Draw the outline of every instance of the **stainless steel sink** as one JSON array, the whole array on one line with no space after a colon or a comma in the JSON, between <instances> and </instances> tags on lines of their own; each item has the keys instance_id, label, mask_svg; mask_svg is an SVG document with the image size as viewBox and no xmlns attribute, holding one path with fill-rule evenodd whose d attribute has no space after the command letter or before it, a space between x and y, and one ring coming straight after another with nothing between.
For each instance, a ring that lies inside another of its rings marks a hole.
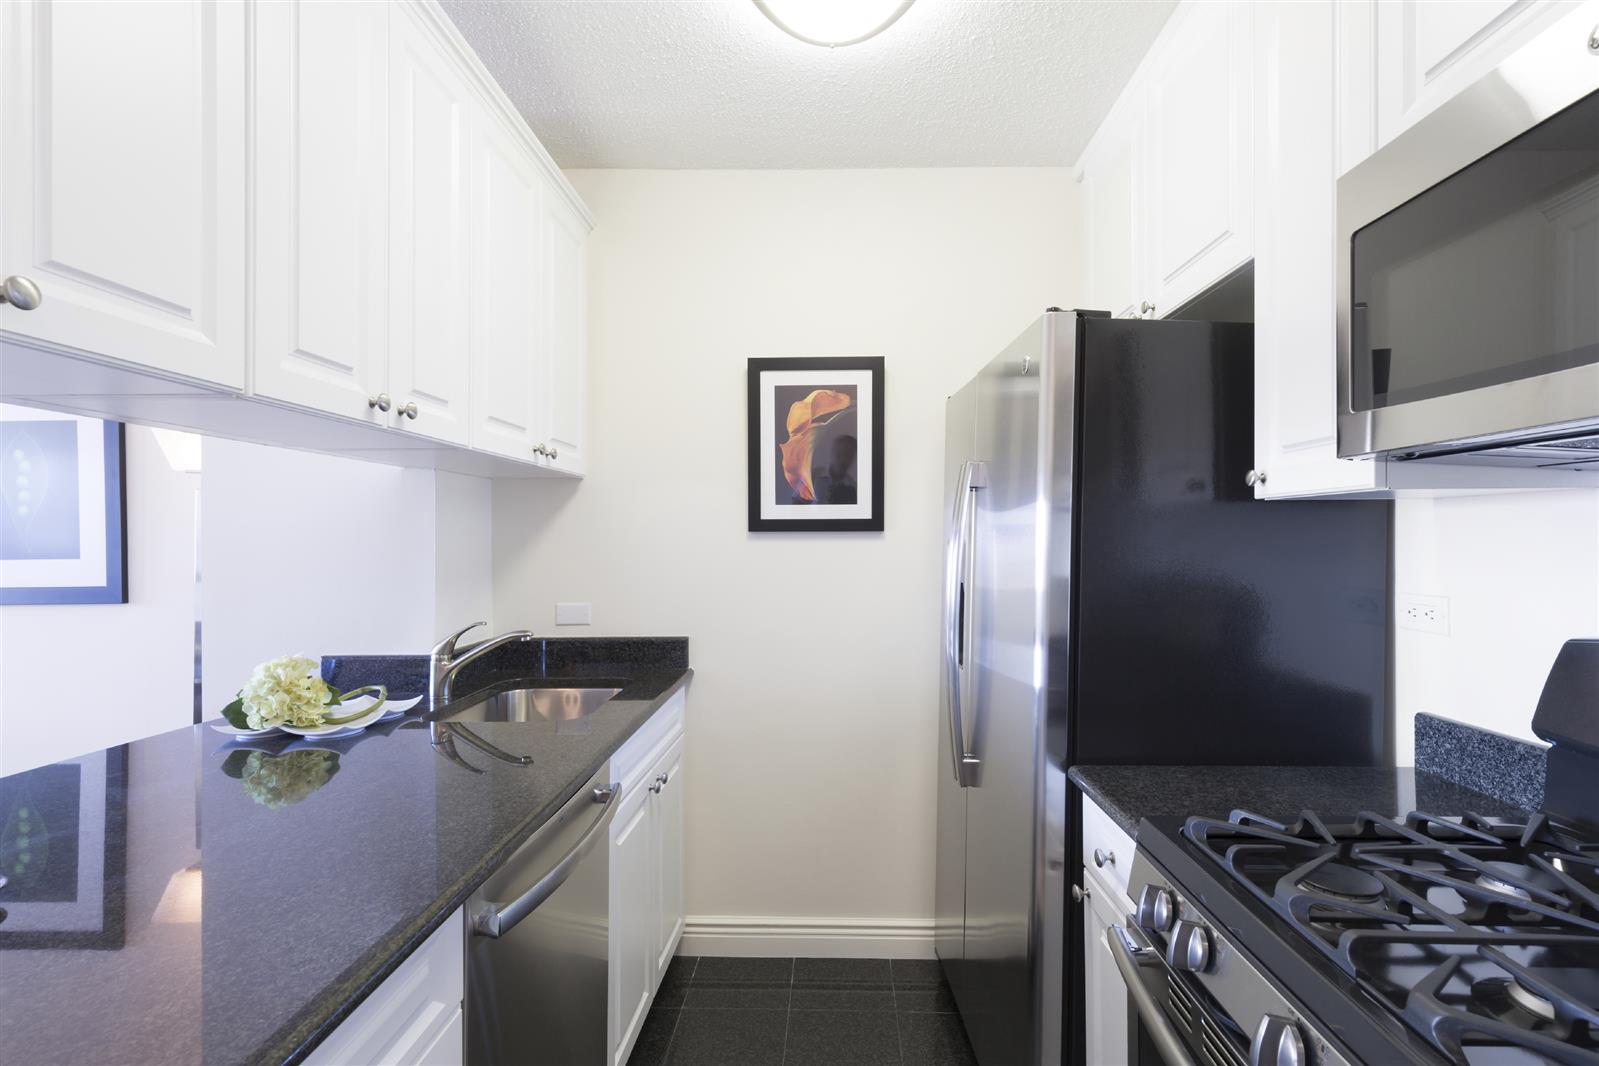
<instances>
[{"instance_id":1,"label":"stainless steel sink","mask_svg":"<svg viewBox=\"0 0 1599 1066\"><path fill-rule=\"evenodd\" d=\"M453 720L496 722L526 722L540 719L553 722L572 721L592 714L621 691L620 686L598 687L530 687L507 690L471 704L454 713L447 710L444 717Z\"/></svg>"}]
</instances>

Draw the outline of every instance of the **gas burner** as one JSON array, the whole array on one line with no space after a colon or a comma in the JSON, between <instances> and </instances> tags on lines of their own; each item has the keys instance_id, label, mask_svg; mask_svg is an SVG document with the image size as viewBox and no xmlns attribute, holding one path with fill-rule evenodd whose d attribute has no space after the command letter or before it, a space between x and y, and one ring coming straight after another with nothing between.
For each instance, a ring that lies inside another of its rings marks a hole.
<instances>
[{"instance_id":1,"label":"gas burner","mask_svg":"<svg viewBox=\"0 0 1599 1066\"><path fill-rule=\"evenodd\" d=\"M1525 987L1519 980L1511 980L1506 983L1504 990L1509 1000L1522 1009L1538 1018L1552 1023L1556 1017L1555 1004Z\"/></svg>"},{"instance_id":2,"label":"gas burner","mask_svg":"<svg viewBox=\"0 0 1599 1066\"><path fill-rule=\"evenodd\" d=\"M1488 861L1483 864L1487 869L1476 878L1476 883L1485 888L1528 901L1533 900L1533 891L1560 896L1563 886L1559 878L1525 863L1506 861Z\"/></svg>"},{"instance_id":3,"label":"gas burner","mask_svg":"<svg viewBox=\"0 0 1599 1066\"><path fill-rule=\"evenodd\" d=\"M1328 862L1322 864L1299 879L1298 884L1303 889L1337 899L1355 902L1375 902L1381 897L1383 889L1382 882L1372 874L1338 862Z\"/></svg>"}]
</instances>

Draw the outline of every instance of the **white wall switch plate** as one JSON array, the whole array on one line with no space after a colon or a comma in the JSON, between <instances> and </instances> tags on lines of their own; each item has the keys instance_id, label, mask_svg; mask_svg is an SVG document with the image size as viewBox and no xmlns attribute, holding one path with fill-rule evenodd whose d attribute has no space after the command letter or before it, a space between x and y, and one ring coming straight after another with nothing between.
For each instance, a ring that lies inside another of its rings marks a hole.
<instances>
[{"instance_id":1,"label":"white wall switch plate","mask_svg":"<svg viewBox=\"0 0 1599 1066\"><path fill-rule=\"evenodd\" d=\"M573 625L591 625L591 605L587 603L557 603L555 607L555 622L556 626Z\"/></svg>"},{"instance_id":2,"label":"white wall switch plate","mask_svg":"<svg viewBox=\"0 0 1599 1066\"><path fill-rule=\"evenodd\" d=\"M1396 598L1397 621L1400 628L1449 636L1449 598L1416 594L1401 594Z\"/></svg>"}]
</instances>

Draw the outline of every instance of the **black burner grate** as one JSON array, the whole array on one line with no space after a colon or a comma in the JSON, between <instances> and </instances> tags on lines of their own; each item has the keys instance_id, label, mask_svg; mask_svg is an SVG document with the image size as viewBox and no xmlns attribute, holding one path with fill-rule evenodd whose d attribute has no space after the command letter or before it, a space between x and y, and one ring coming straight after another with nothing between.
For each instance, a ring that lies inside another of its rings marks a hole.
<instances>
[{"instance_id":1,"label":"black burner grate","mask_svg":"<svg viewBox=\"0 0 1599 1066\"><path fill-rule=\"evenodd\" d=\"M1185 836L1324 955L1454 1062L1466 1066L1478 1047L1520 1047L1559 1064L1599 1065L1599 844L1539 814L1523 825L1469 815L1453 820L1415 811L1400 821L1364 812L1350 824L1331 827L1312 811L1287 825L1241 810L1225 821L1191 818L1184 827Z\"/></svg>"}]
</instances>

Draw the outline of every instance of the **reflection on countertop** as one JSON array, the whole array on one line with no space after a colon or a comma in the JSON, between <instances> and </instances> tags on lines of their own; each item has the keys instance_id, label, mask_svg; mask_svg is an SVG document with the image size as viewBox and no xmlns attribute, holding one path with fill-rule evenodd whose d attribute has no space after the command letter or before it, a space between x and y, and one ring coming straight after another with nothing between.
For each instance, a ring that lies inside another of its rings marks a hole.
<instances>
[{"instance_id":1,"label":"reflection on countertop","mask_svg":"<svg viewBox=\"0 0 1599 1066\"><path fill-rule=\"evenodd\" d=\"M488 757L481 746L458 743L455 760L439 750L437 722L411 715L346 739L234 742L203 724L0 779L0 874L22 869L0 889L0 1024L6 1061L36 1063L273 1063L297 1060L460 904L491 870L587 780L634 730L689 680L684 641L679 662L608 663L607 675L627 678L619 694L576 722L535 716L520 722L472 721L472 738L512 757ZM485 691L456 699L446 712L488 697ZM547 676L542 662L520 665L525 677ZM559 671L581 676L586 663Z\"/></svg>"}]
</instances>

